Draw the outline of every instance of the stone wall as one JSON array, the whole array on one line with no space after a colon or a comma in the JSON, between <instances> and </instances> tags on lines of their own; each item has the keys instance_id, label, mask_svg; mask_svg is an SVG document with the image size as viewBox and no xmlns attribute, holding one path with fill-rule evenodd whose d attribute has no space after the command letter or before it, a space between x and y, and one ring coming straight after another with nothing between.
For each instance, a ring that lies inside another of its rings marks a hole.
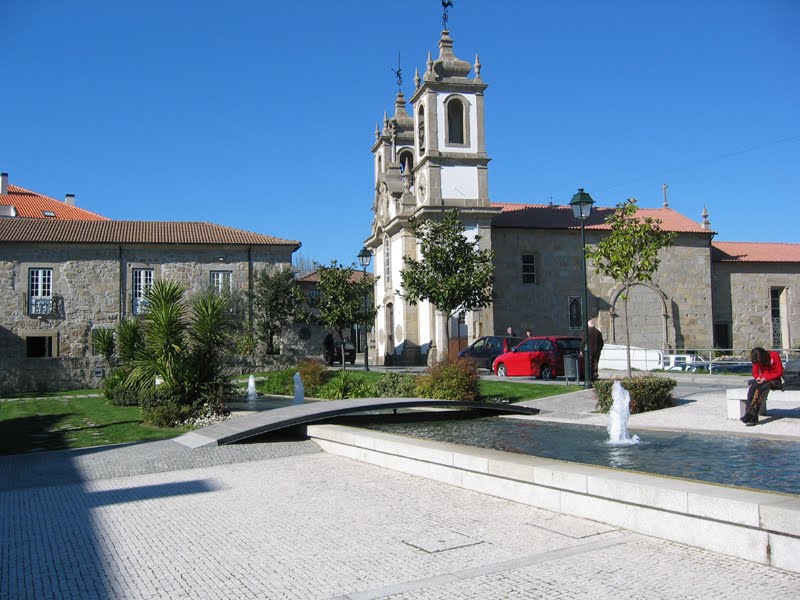
<instances>
[{"instance_id":1,"label":"stone wall","mask_svg":"<svg viewBox=\"0 0 800 600\"><path fill-rule=\"evenodd\" d=\"M788 263L772 263L714 262L713 267L713 292L714 324L730 326L732 347L738 350L747 350L756 346L771 348L779 346L773 342L773 334L770 290L774 288L780 291L780 306L782 331L780 348L800 349L800 293L800 265Z\"/></svg>"},{"instance_id":2,"label":"stone wall","mask_svg":"<svg viewBox=\"0 0 800 600\"><path fill-rule=\"evenodd\" d=\"M0 367L6 392L16 389L67 389L75 387L95 387L99 381L92 374L97 357L93 357L92 330L96 328L112 328L132 311L132 272L137 268L153 269L154 280L172 280L187 289L189 296L210 288L211 271L230 271L234 290L249 290L254 271L273 266L290 266L292 250L288 247L135 245L80 244L18 244L3 244L3 256L0 264L0 315ZM52 293L60 299L56 313L41 316L27 315L26 299L29 268L51 268L53 273ZM27 358L26 342L29 337L49 340L53 349L53 358ZM66 359L86 359L86 367L81 361L75 362ZM71 375L65 374L71 367L77 371Z\"/></svg>"},{"instance_id":3,"label":"stone wall","mask_svg":"<svg viewBox=\"0 0 800 600\"><path fill-rule=\"evenodd\" d=\"M506 326L512 326L518 334L530 328L534 335L581 335L581 328L570 329L569 300L571 296L583 297L582 253L580 231L495 228L492 233L492 245L496 255L494 318L496 334L504 333ZM637 286L630 296L629 310L632 343L653 348L710 347L712 331L711 278L709 236L679 235L673 247L662 251L662 263L650 286ZM599 327L609 342L624 343L625 338L621 320L623 313L620 286L610 279L597 274L591 260L587 262L588 316L597 318ZM522 258L524 254L535 255L536 284L522 284ZM586 231L587 246L598 243L600 232Z\"/></svg>"}]
</instances>

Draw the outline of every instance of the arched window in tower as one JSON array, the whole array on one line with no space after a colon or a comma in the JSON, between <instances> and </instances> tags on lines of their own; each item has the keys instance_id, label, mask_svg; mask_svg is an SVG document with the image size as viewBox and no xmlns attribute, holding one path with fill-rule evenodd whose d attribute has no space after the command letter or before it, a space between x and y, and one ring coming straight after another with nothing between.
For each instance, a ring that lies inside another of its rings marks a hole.
<instances>
[{"instance_id":1,"label":"arched window in tower","mask_svg":"<svg viewBox=\"0 0 800 600\"><path fill-rule=\"evenodd\" d=\"M418 114L417 139L419 150L420 155L424 154L426 149L425 134L425 111L423 106L420 106Z\"/></svg>"},{"instance_id":2,"label":"arched window in tower","mask_svg":"<svg viewBox=\"0 0 800 600\"><path fill-rule=\"evenodd\" d=\"M399 157L399 161L400 165L401 173L408 173L410 174L413 169L414 164L413 155L412 151L409 149L405 149L400 152Z\"/></svg>"},{"instance_id":3,"label":"arched window in tower","mask_svg":"<svg viewBox=\"0 0 800 600\"><path fill-rule=\"evenodd\" d=\"M457 98L451 98L447 104L447 134L448 144L465 144L464 133L464 106L461 100Z\"/></svg>"},{"instance_id":4,"label":"arched window in tower","mask_svg":"<svg viewBox=\"0 0 800 600\"><path fill-rule=\"evenodd\" d=\"M391 257L390 238L388 235L384 235L383 243L384 251L384 280L387 286L391 284Z\"/></svg>"}]
</instances>

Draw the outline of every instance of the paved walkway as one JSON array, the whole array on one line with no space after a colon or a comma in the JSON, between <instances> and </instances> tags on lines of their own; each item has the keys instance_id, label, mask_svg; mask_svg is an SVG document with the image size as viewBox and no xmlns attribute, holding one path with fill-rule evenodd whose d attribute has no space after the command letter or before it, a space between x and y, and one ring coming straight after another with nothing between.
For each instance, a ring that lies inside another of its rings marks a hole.
<instances>
[{"instance_id":1,"label":"paved walkway","mask_svg":"<svg viewBox=\"0 0 800 600\"><path fill-rule=\"evenodd\" d=\"M799 575L499 499L320 452L313 443L292 441L190 450L170 441L0 458L0 598L105 598L432 599L579 598L799 598ZM724 392L705 389L653 419L658 422L727 432L736 422L724 423ZM603 417L592 414L585 392L536 401L543 418L589 421ZM800 438L796 417L785 417L744 432L765 435L781 426L779 435Z\"/></svg>"}]
</instances>

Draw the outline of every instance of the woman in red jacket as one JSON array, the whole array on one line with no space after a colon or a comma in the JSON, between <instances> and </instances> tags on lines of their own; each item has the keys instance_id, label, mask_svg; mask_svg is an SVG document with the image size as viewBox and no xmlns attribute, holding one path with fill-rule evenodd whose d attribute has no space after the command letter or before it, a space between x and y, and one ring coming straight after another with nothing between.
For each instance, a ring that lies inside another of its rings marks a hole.
<instances>
[{"instance_id":1,"label":"woman in red jacket","mask_svg":"<svg viewBox=\"0 0 800 600\"><path fill-rule=\"evenodd\" d=\"M748 426L758 425L758 414L760 406L770 390L779 387L783 371L782 361L779 354L774 351L768 351L758 346L751 351L752 372L753 378L749 386L745 414L740 420Z\"/></svg>"}]
</instances>

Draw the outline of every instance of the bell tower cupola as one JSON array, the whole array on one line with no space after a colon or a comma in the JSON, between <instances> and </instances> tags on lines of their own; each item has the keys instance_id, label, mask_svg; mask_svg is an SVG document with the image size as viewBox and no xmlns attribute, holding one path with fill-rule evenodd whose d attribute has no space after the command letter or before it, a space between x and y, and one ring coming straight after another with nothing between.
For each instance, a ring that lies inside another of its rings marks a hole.
<instances>
[{"instance_id":1,"label":"bell tower cupola","mask_svg":"<svg viewBox=\"0 0 800 600\"><path fill-rule=\"evenodd\" d=\"M490 160L486 151L484 128L484 92L487 86L480 77L481 66L477 55L474 65L457 57L453 50L453 41L448 30L444 28L439 39L439 57L433 61L429 53L424 74L415 76L415 90L410 100L415 117L415 153L417 160L414 170L416 183L415 192L419 206L441 206L462 208L489 207L488 178L487 166Z\"/></svg>"}]
</instances>

